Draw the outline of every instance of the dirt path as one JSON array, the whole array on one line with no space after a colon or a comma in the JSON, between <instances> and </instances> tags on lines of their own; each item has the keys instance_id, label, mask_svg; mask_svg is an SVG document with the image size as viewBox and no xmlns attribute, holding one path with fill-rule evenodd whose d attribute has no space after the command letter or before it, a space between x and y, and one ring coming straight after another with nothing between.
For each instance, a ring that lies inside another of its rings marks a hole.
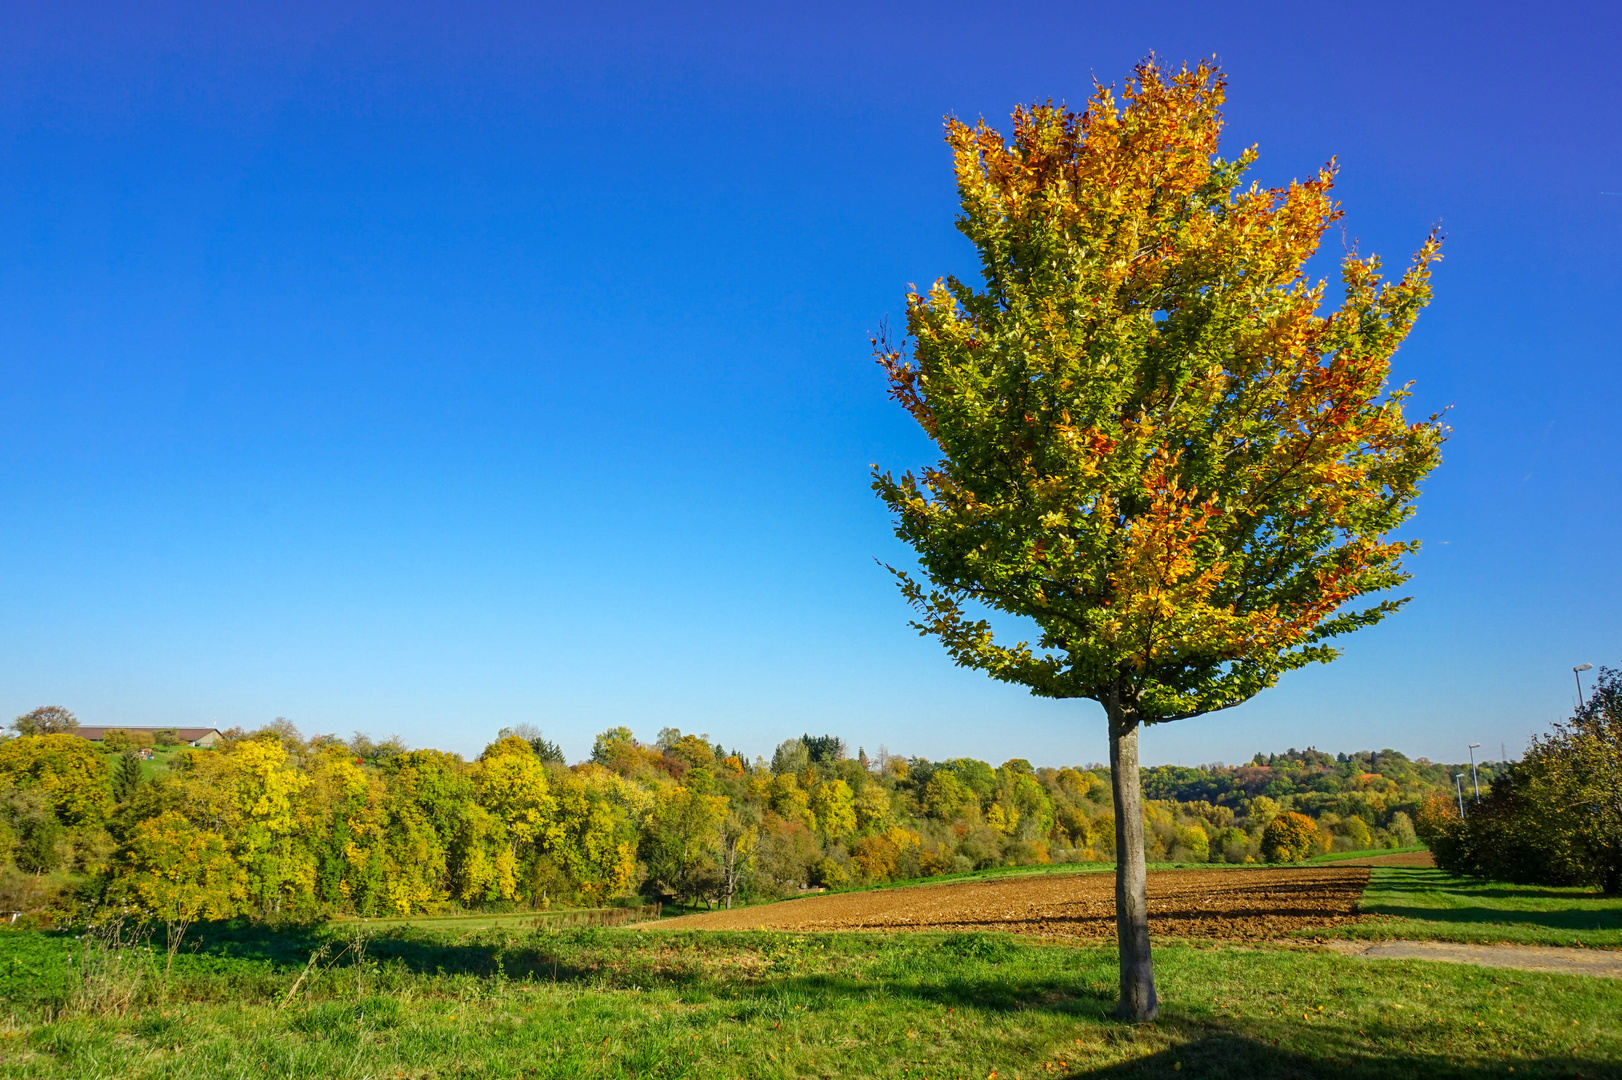
<instances>
[{"instance_id":1,"label":"dirt path","mask_svg":"<svg viewBox=\"0 0 1622 1080\"><path fill-rule=\"evenodd\" d=\"M1107 872L1039 875L816 896L738 910L705 913L643 924L644 929L770 929L804 931L877 930L995 931L1046 936L1110 939L1115 935L1114 875ZM1333 864L1262 870L1175 870L1151 872L1148 877L1150 929L1154 935L1243 940L1272 940L1298 929L1339 925L1358 920L1356 906L1369 877L1368 868Z\"/></svg>"},{"instance_id":2,"label":"dirt path","mask_svg":"<svg viewBox=\"0 0 1622 1080\"><path fill-rule=\"evenodd\" d=\"M1601 949L1574 949L1503 944L1493 945L1416 941L1365 942L1336 940L1327 943L1327 947L1342 954L1372 959L1413 959L1459 963L1481 966L1622 978L1622 951Z\"/></svg>"}]
</instances>

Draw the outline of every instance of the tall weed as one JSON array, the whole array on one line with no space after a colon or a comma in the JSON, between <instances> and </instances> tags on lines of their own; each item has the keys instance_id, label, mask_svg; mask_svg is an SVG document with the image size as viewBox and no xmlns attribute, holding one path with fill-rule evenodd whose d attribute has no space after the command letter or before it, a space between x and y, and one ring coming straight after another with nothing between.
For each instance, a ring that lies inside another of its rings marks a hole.
<instances>
[{"instance_id":1,"label":"tall weed","mask_svg":"<svg viewBox=\"0 0 1622 1080\"><path fill-rule=\"evenodd\" d=\"M89 924L76 938L76 947L67 955L68 977L67 1011L91 1016L123 1016L143 995L157 976L155 960L150 947L151 928L123 914L117 914Z\"/></svg>"}]
</instances>

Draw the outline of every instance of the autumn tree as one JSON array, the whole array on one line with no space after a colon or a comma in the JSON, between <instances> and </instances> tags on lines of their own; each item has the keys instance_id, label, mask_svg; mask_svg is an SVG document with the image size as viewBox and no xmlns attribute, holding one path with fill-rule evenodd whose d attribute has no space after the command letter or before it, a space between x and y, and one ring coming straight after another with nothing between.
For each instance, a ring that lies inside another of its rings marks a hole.
<instances>
[{"instance_id":1,"label":"autumn tree","mask_svg":"<svg viewBox=\"0 0 1622 1080\"><path fill-rule=\"evenodd\" d=\"M1548 737L1535 738L1521 766L1528 803L1544 812L1535 816L1545 822L1558 821L1561 831L1561 855L1568 871L1576 880L1597 885L1608 895L1622 894L1622 672L1604 668L1590 697L1568 722L1554 725Z\"/></svg>"},{"instance_id":2,"label":"autumn tree","mask_svg":"<svg viewBox=\"0 0 1622 1080\"><path fill-rule=\"evenodd\" d=\"M226 841L217 834L199 829L181 813L170 811L138 823L115 861L115 875L108 895L111 900L132 905L163 920L168 925L171 960L187 925L198 918L219 919L234 915L248 896L248 875L232 855Z\"/></svg>"},{"instance_id":3,"label":"autumn tree","mask_svg":"<svg viewBox=\"0 0 1622 1080\"><path fill-rule=\"evenodd\" d=\"M0 788L35 788L40 791L62 824L68 826L99 825L112 810L108 768L89 742L70 734L46 734L9 740L0 744Z\"/></svg>"},{"instance_id":4,"label":"autumn tree","mask_svg":"<svg viewBox=\"0 0 1622 1080\"><path fill-rule=\"evenodd\" d=\"M727 798L708 795L679 786L662 793L645 826L642 842L643 856L649 868L650 877L664 886L680 901L693 899L717 882L721 840L720 828L724 821L728 802Z\"/></svg>"},{"instance_id":5,"label":"autumn tree","mask_svg":"<svg viewBox=\"0 0 1622 1080\"><path fill-rule=\"evenodd\" d=\"M72 733L80 727L80 723L71 711L56 704L37 708L16 718L11 726L19 735L28 736Z\"/></svg>"},{"instance_id":6,"label":"autumn tree","mask_svg":"<svg viewBox=\"0 0 1622 1080\"><path fill-rule=\"evenodd\" d=\"M1309 818L1296 812L1287 812L1271 820L1263 831L1261 850L1264 858L1271 863L1301 861L1309 855L1319 836L1317 825Z\"/></svg>"},{"instance_id":7,"label":"autumn tree","mask_svg":"<svg viewBox=\"0 0 1622 1080\"><path fill-rule=\"evenodd\" d=\"M1148 937L1138 742L1140 726L1196 716L1244 702L1289 670L1337 656L1328 640L1380 620L1402 601L1355 602L1406 581L1400 559L1415 546L1388 535L1408 517L1421 480L1437 464L1444 430L1435 417L1413 424L1404 418L1405 388L1388 389L1389 360L1429 298L1428 273L1440 250L1432 234L1399 280L1382 280L1379 259L1348 253L1341 262L1342 303L1326 310L1326 283L1308 278L1305 265L1340 212L1331 195L1335 165L1279 190L1243 182L1256 150L1218 157L1225 80L1211 64L1165 71L1152 60L1140 64L1120 95L1100 84L1082 115L1051 104L1016 109L1011 142L990 125L946 121L963 213L957 224L979 252L982 288L950 277L908 297L906 342L875 342L893 394L935 444L940 460L913 475L875 471L875 489L895 515L897 535L915 549L925 582L897 572L921 633L938 636L955 661L1047 697L1094 699L1108 715L1117 854L1117 910L1123 1018L1146 1021L1158 1013ZM1025 617L1041 629L1037 643L999 641L983 612Z\"/></svg>"}]
</instances>

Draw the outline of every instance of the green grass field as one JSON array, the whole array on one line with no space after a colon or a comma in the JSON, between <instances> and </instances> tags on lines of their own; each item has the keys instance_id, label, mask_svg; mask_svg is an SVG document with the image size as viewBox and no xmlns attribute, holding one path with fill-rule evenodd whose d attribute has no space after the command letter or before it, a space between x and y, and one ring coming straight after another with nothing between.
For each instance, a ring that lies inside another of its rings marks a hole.
<instances>
[{"instance_id":1,"label":"green grass field","mask_svg":"<svg viewBox=\"0 0 1622 1080\"><path fill-rule=\"evenodd\" d=\"M1605 897L1590 889L1525 886L1453 877L1436 868L1374 867L1363 900L1364 911L1380 917L1335 930L1335 936L1374 939L1400 938L1477 943L1497 942L1557 946L1622 948L1622 897Z\"/></svg>"},{"instance_id":2,"label":"green grass field","mask_svg":"<svg viewBox=\"0 0 1622 1080\"><path fill-rule=\"evenodd\" d=\"M1028 1078L1058 1076L1229 1077L1622 1077L1622 982L1400 961L1375 964L1318 951L1165 945L1156 950L1163 1019L1152 1027L1124 1027L1112 1021L1116 962L1112 949L1017 941L996 936L713 934L611 930L445 933L406 928L373 937L359 956L338 928L296 931L214 928L177 958L168 985L142 955L124 955L123 975L84 987L67 962L73 938L35 932L0 932L0 989L8 1016L0 1031L0 1077L356 1077L791 1077ZM139 996L125 1011L94 1006L134 978ZM288 1001L312 950L350 950L311 968Z\"/></svg>"},{"instance_id":3,"label":"green grass field","mask_svg":"<svg viewBox=\"0 0 1622 1080\"><path fill-rule=\"evenodd\" d=\"M1622 1077L1622 980L1400 960L1373 963L1316 949L1159 942L1155 952L1163 1015L1157 1024L1131 1028L1112 1021L1116 974L1114 949L985 935L724 933L511 927L536 917L528 912L382 925L350 921L303 929L221 925L197 928L165 976L163 955L141 948L97 949L68 934L0 929L0 1078L191 1078L790 1077L1012 1078L1067 1077L1375 1078ZM1342 931L1351 936L1601 945L1622 944L1622 902L1579 891L1464 882L1428 868L1375 867L1365 904L1383 917Z\"/></svg>"},{"instance_id":4,"label":"green grass field","mask_svg":"<svg viewBox=\"0 0 1622 1080\"><path fill-rule=\"evenodd\" d=\"M1398 848L1367 849L1355 851L1333 852L1314 856L1305 861L1312 864L1343 861L1416 852L1427 850L1423 845L1417 844Z\"/></svg>"}]
</instances>

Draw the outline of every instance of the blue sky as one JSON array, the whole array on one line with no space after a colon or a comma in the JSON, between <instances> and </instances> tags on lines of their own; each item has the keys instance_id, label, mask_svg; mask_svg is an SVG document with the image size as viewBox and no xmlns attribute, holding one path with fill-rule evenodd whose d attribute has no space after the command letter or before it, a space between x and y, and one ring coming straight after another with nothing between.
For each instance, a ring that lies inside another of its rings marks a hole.
<instances>
[{"instance_id":1,"label":"blue sky","mask_svg":"<svg viewBox=\"0 0 1622 1080\"><path fill-rule=\"evenodd\" d=\"M577 5L7 5L0 74L0 713L60 702L88 723L257 725L280 714L309 732L399 733L410 742L474 753L503 724L536 722L578 757L605 726L682 727L756 754L801 731L834 732L869 750L1058 763L1104 758L1103 720L1095 704L1043 701L962 670L906 627L907 612L877 561L905 559L868 487L868 465L916 466L929 448L886 396L866 340L913 284L975 269L959 234L941 116L1005 120L1018 101L1085 99L1094 77L1117 83L1139 57L1220 58L1231 79L1226 146L1260 145L1259 180L1282 184L1339 155L1347 239L1400 265L1435 223L1449 236L1434 303L1395 362L1425 410L1449 405L1455 433L1410 531L1423 540L1406 612L1351 639L1337 664L1294 674L1245 707L1149 731L1145 760L1195 763L1299 746L1381 748L1459 761L1469 741L1515 750L1573 704L1572 664L1622 664L1618 292L1622 193L1616 7L1596 4L1121 5Z\"/></svg>"}]
</instances>

